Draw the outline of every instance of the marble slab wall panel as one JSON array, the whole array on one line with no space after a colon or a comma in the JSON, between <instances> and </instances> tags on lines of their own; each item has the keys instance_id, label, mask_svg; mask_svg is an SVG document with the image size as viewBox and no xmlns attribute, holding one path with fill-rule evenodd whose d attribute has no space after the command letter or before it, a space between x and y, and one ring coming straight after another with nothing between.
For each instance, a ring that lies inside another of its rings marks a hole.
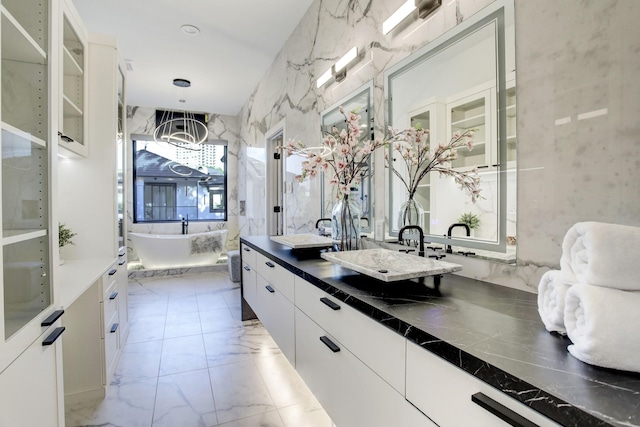
<instances>
[{"instance_id":1,"label":"marble slab wall panel","mask_svg":"<svg viewBox=\"0 0 640 427\"><path fill-rule=\"evenodd\" d=\"M518 203L517 220L518 266L513 266L472 259L451 260L465 265L462 275L522 289L535 290L541 275L551 268L558 268L563 235L574 222L590 220L640 225L640 200L637 189L640 176L640 145L637 141L640 110L640 93L636 78L640 70L640 29L635 24L640 16L640 2L632 0L609 0L600 2L543 0L535 2L515 0L518 132ZM402 4L404 0L377 2L370 0L317 0L311 6L240 113L240 136L238 198L246 201L246 214L239 217L240 235L266 234L266 207L264 203L265 131L284 119L286 139L294 137L308 143L320 142L319 113L369 80L374 81L374 113L376 134L384 133L385 109L383 71L489 4L493 0L456 0L444 2L440 9L425 21L409 18L385 37L381 31L382 22ZM320 180L300 184L292 182L292 192L286 194L286 233L309 231L320 213ZM318 89L315 80L353 46L358 46L362 56L349 69L345 80L340 83L332 81ZM375 219L384 219L385 173L382 153L376 153L374 187ZM297 165L286 168L293 174Z\"/></svg>"},{"instance_id":2,"label":"marble slab wall panel","mask_svg":"<svg viewBox=\"0 0 640 427\"><path fill-rule=\"evenodd\" d=\"M238 117L210 114L209 116L208 129L210 133L210 139L219 139L227 141L227 203L228 209L226 222L214 221L191 221L189 225L189 234L222 229L228 229L227 244L227 250L239 248L238 207L238 161L241 144ZM133 223L133 199L130 186L127 186L126 211L127 231L134 232L160 234L179 234L181 230L181 223ZM127 129L130 135L137 134L152 135L156 126L155 121L156 108L136 107L129 106L127 117ZM133 182L133 173L131 156L127 155L128 164L126 170L127 182ZM129 240L129 258L134 260L138 258ZM131 152L132 148L130 139L127 148L127 153Z\"/></svg>"}]
</instances>

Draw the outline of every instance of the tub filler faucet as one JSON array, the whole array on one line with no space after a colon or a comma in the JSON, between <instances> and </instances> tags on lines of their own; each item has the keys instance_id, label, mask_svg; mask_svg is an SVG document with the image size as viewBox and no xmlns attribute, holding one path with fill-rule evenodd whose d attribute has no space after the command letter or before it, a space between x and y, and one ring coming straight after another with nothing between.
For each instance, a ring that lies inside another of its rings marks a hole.
<instances>
[{"instance_id":1,"label":"tub filler faucet","mask_svg":"<svg viewBox=\"0 0 640 427\"><path fill-rule=\"evenodd\" d=\"M184 235L188 234L188 226L189 224L188 219L188 214L185 220L184 216L182 219L182 234Z\"/></svg>"}]
</instances>

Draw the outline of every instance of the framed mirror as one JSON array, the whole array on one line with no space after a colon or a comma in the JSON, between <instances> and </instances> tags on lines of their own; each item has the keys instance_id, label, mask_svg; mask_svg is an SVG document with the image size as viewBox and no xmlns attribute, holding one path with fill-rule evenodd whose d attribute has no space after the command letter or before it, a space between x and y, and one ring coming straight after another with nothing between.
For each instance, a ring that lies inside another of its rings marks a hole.
<instances>
[{"instance_id":1,"label":"framed mirror","mask_svg":"<svg viewBox=\"0 0 640 427\"><path fill-rule=\"evenodd\" d=\"M493 252L497 258L515 263L517 158L516 153L515 54L513 0L497 1L414 53L384 73L388 125L398 130L416 126L429 131L429 144L432 148L449 142L458 134L473 130L473 148L463 147L455 150L456 156L449 166L457 171L477 170L481 197L474 203L468 193L462 190L452 177L429 172L419 183L414 198L422 206L419 221L427 241L442 244L455 253L473 250ZM400 213L409 196L408 185L396 175L407 176L407 168L400 151L390 146L387 205L389 234L396 237L403 224Z\"/></svg>"},{"instance_id":2,"label":"framed mirror","mask_svg":"<svg viewBox=\"0 0 640 427\"><path fill-rule=\"evenodd\" d=\"M339 111L340 106L344 107L345 112L356 111L360 117L360 124L362 128L362 138L373 139L373 111L372 107L373 87L373 81L370 81L333 105L321 113L321 131L323 136L331 132L333 126L340 130L345 129L347 124L345 118ZM372 185L372 165L369 165L369 172L357 190L362 212L361 229L363 233L372 231L373 218ZM321 218L330 218L332 208L336 201L336 195L337 187L329 184L329 178L324 176L322 180L322 195Z\"/></svg>"}]
</instances>

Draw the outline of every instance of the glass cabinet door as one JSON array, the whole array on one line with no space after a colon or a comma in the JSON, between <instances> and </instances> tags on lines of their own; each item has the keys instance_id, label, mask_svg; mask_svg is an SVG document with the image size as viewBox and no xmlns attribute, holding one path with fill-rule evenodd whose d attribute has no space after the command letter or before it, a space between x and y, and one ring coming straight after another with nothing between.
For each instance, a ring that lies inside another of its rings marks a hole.
<instances>
[{"instance_id":1,"label":"glass cabinet door","mask_svg":"<svg viewBox=\"0 0 640 427\"><path fill-rule=\"evenodd\" d=\"M51 305L53 299L50 279L49 182L49 84L48 29L49 2L24 2L20 0L2 0L1 94L2 100L1 119L2 187L2 285L3 289L2 326L2 346ZM40 324L33 328L34 338L40 333Z\"/></svg>"},{"instance_id":2,"label":"glass cabinet door","mask_svg":"<svg viewBox=\"0 0 640 427\"><path fill-rule=\"evenodd\" d=\"M118 244L118 248L126 247L125 225L124 221L125 201L125 191L124 186L125 178L125 174L126 132L126 111L124 93L125 78L122 70L119 66L118 71L117 92L118 111L117 113L118 127L116 138L117 148L117 215Z\"/></svg>"}]
</instances>

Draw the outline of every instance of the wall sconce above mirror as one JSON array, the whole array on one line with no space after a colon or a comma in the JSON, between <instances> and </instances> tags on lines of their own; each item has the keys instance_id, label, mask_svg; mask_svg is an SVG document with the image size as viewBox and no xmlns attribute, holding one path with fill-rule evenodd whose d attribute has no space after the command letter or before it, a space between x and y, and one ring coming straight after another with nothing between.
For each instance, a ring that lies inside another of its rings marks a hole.
<instances>
[{"instance_id":1,"label":"wall sconce above mirror","mask_svg":"<svg viewBox=\"0 0 640 427\"><path fill-rule=\"evenodd\" d=\"M490 252L498 259L515 263L516 217L516 159L515 56L513 0L498 0L384 72L388 125L396 129L416 127L427 131L431 156L438 146L446 145L458 136L473 131L472 148L455 146L453 157L446 167L457 173L470 173L475 169L481 198L474 202L453 175L428 173L420 181L414 194L409 194L406 184L410 179L411 170L405 166L406 153L390 146L389 159L387 210L389 236L396 236L404 225L417 225L421 227L428 242L441 244L449 252ZM413 196L418 203L415 224L407 224L400 214L403 208Z\"/></svg>"},{"instance_id":2,"label":"wall sconce above mirror","mask_svg":"<svg viewBox=\"0 0 640 427\"><path fill-rule=\"evenodd\" d=\"M388 19L383 22L382 31L384 35L388 34L390 32L416 10L418 11L418 18L425 19L441 6L443 0L407 0L404 4L393 13Z\"/></svg>"},{"instance_id":3,"label":"wall sconce above mirror","mask_svg":"<svg viewBox=\"0 0 640 427\"><path fill-rule=\"evenodd\" d=\"M358 47L353 47L334 64L325 72L318 78L316 84L317 88L321 87L329 81L332 77L335 78L335 81L339 82L343 81L346 77L347 73L347 66L353 62L358 56Z\"/></svg>"}]
</instances>

